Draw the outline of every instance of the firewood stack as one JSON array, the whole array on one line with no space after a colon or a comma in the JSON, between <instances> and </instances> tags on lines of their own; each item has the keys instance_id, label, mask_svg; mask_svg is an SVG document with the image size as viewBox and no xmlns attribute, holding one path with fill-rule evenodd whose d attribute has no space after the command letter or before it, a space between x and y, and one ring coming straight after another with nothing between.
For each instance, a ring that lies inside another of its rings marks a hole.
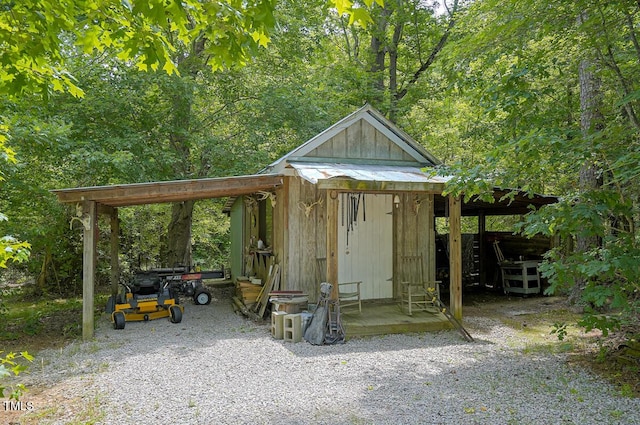
<instances>
[{"instance_id":1,"label":"firewood stack","mask_svg":"<svg viewBox=\"0 0 640 425\"><path fill-rule=\"evenodd\" d=\"M247 308L253 308L262 289L262 285L254 280L253 282L250 278L244 277L238 277L236 280L236 295L242 302Z\"/></svg>"},{"instance_id":2,"label":"firewood stack","mask_svg":"<svg viewBox=\"0 0 640 425\"><path fill-rule=\"evenodd\" d=\"M273 264L269 269L268 277L262 286L256 278L252 281L248 278L244 278L240 277L236 279L236 297L234 297L234 303L240 310L244 314L256 319L262 319L269 303L269 295L272 291L280 289L280 273L279 264Z\"/></svg>"}]
</instances>

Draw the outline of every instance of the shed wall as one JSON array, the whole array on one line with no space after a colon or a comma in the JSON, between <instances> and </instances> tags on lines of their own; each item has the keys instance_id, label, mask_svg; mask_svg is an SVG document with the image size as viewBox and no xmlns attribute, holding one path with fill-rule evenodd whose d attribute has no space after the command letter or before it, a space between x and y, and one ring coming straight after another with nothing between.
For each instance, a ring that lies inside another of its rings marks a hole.
<instances>
[{"instance_id":1,"label":"shed wall","mask_svg":"<svg viewBox=\"0 0 640 425\"><path fill-rule=\"evenodd\" d=\"M297 177L288 177L288 226L280 230L288 234L284 241L286 253L286 273L284 285L289 290L301 290L309 295L310 302L317 302L318 284L316 274L316 259L326 257L326 191L317 190L317 186Z\"/></svg>"},{"instance_id":2,"label":"shed wall","mask_svg":"<svg viewBox=\"0 0 640 425\"><path fill-rule=\"evenodd\" d=\"M423 278L430 280L435 280L435 228L433 206L433 195L421 193L404 193L398 195L400 200L398 207L394 209L394 244L395 248L394 263L394 297L399 297L401 273L400 264L403 256L422 256L423 268Z\"/></svg>"},{"instance_id":3,"label":"shed wall","mask_svg":"<svg viewBox=\"0 0 640 425\"><path fill-rule=\"evenodd\" d=\"M343 130L306 155L308 157L332 158L337 159L342 158L357 159L380 160L409 161L415 161L411 156L372 125L362 118L352 125Z\"/></svg>"}]
</instances>

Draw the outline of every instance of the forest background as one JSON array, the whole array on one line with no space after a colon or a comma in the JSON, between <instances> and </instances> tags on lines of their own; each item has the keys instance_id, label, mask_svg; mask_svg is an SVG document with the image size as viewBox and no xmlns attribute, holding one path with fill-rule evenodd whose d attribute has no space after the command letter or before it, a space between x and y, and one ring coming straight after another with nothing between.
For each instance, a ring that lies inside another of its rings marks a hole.
<instances>
[{"instance_id":1,"label":"forest background","mask_svg":"<svg viewBox=\"0 0 640 425\"><path fill-rule=\"evenodd\" d=\"M548 293L565 293L584 310L581 326L609 331L637 326L640 303L639 188L640 163L639 122L636 111L640 100L640 5L633 1L455 1L387 0L383 2L316 1L135 2L108 0L68 2L37 0L9 3L0 8L0 153L2 157L0 203L1 264L4 281L32 282L32 296L72 296L81 293L82 233L70 227L75 211L57 203L50 189L251 174L368 102L411 135L445 164L439 172L456 175L448 190L468 198L487 195L494 186L558 195L561 202L520 218L512 231L558 237L564 243L549 253L543 270L551 285ZM174 264L189 255L194 265L209 268L225 264L228 254L229 222L221 212L224 200L127 208L120 210L122 267L125 272L140 266ZM97 280L108 285L106 254ZM193 228L186 241L177 229Z\"/></svg>"}]
</instances>

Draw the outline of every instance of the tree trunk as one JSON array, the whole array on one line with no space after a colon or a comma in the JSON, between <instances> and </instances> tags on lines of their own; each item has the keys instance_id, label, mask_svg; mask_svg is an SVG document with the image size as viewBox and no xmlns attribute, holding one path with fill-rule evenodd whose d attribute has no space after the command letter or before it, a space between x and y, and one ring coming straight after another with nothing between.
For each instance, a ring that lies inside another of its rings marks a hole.
<instances>
[{"instance_id":1,"label":"tree trunk","mask_svg":"<svg viewBox=\"0 0 640 425\"><path fill-rule=\"evenodd\" d=\"M195 201L184 201L186 202L173 203L171 220L168 227L168 239L166 257L164 266L168 267L183 266L191 266L191 237L192 215Z\"/></svg>"},{"instance_id":2,"label":"tree trunk","mask_svg":"<svg viewBox=\"0 0 640 425\"><path fill-rule=\"evenodd\" d=\"M177 174L176 178L189 178L194 175L200 176L202 170L196 170L191 157L191 132L194 86L190 79L196 78L198 71L205 66L206 60L203 56L206 40L203 36L192 44L190 54L177 60L181 76L176 76L175 87L170 96L172 96L173 112L173 121L172 132L169 136L170 144L182 159L182 167ZM167 229L166 250L161 256L163 262L166 267L182 266L191 267L191 237L192 217L195 201L186 201L172 204L172 213L170 222Z\"/></svg>"},{"instance_id":3,"label":"tree trunk","mask_svg":"<svg viewBox=\"0 0 640 425\"><path fill-rule=\"evenodd\" d=\"M372 93L371 97L373 103L378 105L382 103L384 98L383 94L385 89L384 76L386 52L386 33L388 25L388 20L393 11L386 6L381 9L379 18L377 25L371 38L370 50L373 60L371 64L370 70L372 77Z\"/></svg>"},{"instance_id":4,"label":"tree trunk","mask_svg":"<svg viewBox=\"0 0 640 425\"><path fill-rule=\"evenodd\" d=\"M449 19L446 27L425 61L420 58L418 69L401 84L398 80L398 66L399 56L402 52L400 45L402 41L404 28L408 25L410 17L416 17L420 11L415 5L410 14L402 8L407 7L401 2L385 2L385 6L381 9L378 16L373 16L376 24L372 33L370 46L371 64L369 71L372 76L372 91L371 100L379 109L383 110L382 104L386 99L388 103L388 117L393 122L397 120L399 102L407 95L410 88L414 86L422 75L432 66L436 58L445 45L455 24L455 18L459 1L455 0L451 8L447 8ZM388 87L385 86L385 78L384 71L387 70L385 61L388 54L389 60L387 76L388 80Z\"/></svg>"},{"instance_id":5,"label":"tree trunk","mask_svg":"<svg viewBox=\"0 0 640 425\"><path fill-rule=\"evenodd\" d=\"M401 39L404 26L402 23L398 23L395 28L393 33L392 42L389 48L389 85L390 97L389 118L391 122L395 123L397 118L397 107L398 101L397 96L398 86L397 79L398 47Z\"/></svg>"},{"instance_id":6,"label":"tree trunk","mask_svg":"<svg viewBox=\"0 0 640 425\"><path fill-rule=\"evenodd\" d=\"M584 59L579 66L580 98L581 116L580 121L581 131L584 143L592 144L592 139L595 134L603 130L603 119L600 109L602 102L602 96L600 82L597 76L593 73L591 61ZM579 189L582 194L596 189L602 185L602 174L596 164L596 156L585 159L579 173ZM601 240L596 236L583 236L577 235L575 248L578 253L586 252L598 246ZM587 282L583 278L578 278L570 294L570 301L575 304L580 302L583 288Z\"/></svg>"}]
</instances>

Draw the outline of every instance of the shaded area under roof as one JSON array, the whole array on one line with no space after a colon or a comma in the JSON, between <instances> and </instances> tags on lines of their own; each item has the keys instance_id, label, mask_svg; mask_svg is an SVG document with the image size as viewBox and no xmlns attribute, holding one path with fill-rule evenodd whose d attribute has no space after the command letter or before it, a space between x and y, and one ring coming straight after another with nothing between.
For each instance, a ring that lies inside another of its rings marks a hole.
<instances>
[{"instance_id":1,"label":"shaded area under roof","mask_svg":"<svg viewBox=\"0 0 640 425\"><path fill-rule=\"evenodd\" d=\"M505 215L520 215L525 214L531 211L531 207L538 209L545 205L556 203L559 199L555 196L535 194L531 195L527 192L507 189L494 188L493 196L495 201L493 203L479 200L473 200L462 203L462 216L478 216L481 212L488 216ZM434 213L436 217L443 217L448 215L447 212L448 201L445 197L439 196L435 196L434 203ZM514 195L512 199L507 199L501 200L505 195L510 193Z\"/></svg>"}]
</instances>

